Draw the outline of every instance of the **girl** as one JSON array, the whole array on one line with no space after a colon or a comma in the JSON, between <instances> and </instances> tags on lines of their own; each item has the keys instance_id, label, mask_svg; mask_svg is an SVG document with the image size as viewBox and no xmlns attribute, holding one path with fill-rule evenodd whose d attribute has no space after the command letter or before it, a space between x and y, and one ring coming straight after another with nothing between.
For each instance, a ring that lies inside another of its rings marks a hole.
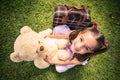
<instances>
[{"instance_id":1,"label":"girl","mask_svg":"<svg viewBox=\"0 0 120 80\"><path fill-rule=\"evenodd\" d=\"M92 58L91 57L104 52L107 51L108 47L108 45L105 41L105 37L104 36L101 32L97 30L97 25L95 24L91 26L94 26L92 27L79 29L77 30L71 31L67 25L63 25L57 26L53 29L53 31L55 35L51 35L47 37L56 38L64 38L69 40L69 42L65 49L69 52L71 56L70 57L68 60L62 61L61 60L55 61L51 60L47 57L44 59L51 64L55 64L56 70L56 71L60 73L63 72L64 72L73 67L77 65L85 65L87 63L88 59ZM102 47L105 46L104 48Z\"/></svg>"}]
</instances>

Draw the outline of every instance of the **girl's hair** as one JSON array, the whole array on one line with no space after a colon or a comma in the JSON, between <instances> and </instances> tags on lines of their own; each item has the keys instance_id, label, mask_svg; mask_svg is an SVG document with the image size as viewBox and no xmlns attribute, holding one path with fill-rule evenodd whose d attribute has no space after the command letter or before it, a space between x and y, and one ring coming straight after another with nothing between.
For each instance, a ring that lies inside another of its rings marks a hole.
<instances>
[{"instance_id":1,"label":"girl's hair","mask_svg":"<svg viewBox=\"0 0 120 80\"><path fill-rule=\"evenodd\" d=\"M95 37L97 42L97 46L93 49L94 53L86 53L84 54L74 53L73 58L75 58L75 57L80 61L82 62L83 61L87 59L89 59L94 56L105 52L108 50L109 46L105 46L103 49L105 39L104 35L98 30L96 28L92 27L87 27L89 28L84 28L76 30L74 30L74 31L70 33L69 38L70 43L72 43L72 39L73 41L80 33L83 34L87 32L88 31L90 31L94 37ZM94 25L93 23L92 26Z\"/></svg>"}]
</instances>

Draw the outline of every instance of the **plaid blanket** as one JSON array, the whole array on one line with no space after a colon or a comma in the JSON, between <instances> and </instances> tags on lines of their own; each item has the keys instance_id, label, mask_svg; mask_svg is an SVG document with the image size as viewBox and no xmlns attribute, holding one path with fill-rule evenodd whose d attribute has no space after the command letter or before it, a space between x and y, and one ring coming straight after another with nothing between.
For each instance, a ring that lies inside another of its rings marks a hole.
<instances>
[{"instance_id":1,"label":"plaid blanket","mask_svg":"<svg viewBox=\"0 0 120 80\"><path fill-rule=\"evenodd\" d=\"M74 30L72 29L77 29L85 26L91 22L90 12L91 11L87 9L82 7L78 9L78 8L73 7L65 5L59 5L55 7L53 21L53 27L60 25L61 25L65 24L69 26L70 28L70 29ZM65 15L67 19L64 23L63 20L65 18ZM71 11L69 11L70 10L71 8ZM68 14L68 10L69 12Z\"/></svg>"}]
</instances>

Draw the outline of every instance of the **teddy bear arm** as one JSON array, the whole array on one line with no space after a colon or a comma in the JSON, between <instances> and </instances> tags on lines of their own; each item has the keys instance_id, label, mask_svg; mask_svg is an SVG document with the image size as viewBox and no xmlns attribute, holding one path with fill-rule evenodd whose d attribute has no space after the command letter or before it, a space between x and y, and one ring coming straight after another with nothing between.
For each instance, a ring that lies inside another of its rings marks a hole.
<instances>
[{"instance_id":1,"label":"teddy bear arm","mask_svg":"<svg viewBox=\"0 0 120 80\"><path fill-rule=\"evenodd\" d=\"M39 32L39 36L43 38L51 34L52 33L52 29L49 28L45 30Z\"/></svg>"}]
</instances>

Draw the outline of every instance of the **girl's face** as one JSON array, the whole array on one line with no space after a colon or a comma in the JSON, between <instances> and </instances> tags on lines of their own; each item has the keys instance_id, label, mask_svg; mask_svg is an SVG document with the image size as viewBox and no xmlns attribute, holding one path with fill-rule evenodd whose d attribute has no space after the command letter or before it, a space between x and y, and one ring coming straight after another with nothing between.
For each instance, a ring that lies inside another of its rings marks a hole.
<instances>
[{"instance_id":1,"label":"girl's face","mask_svg":"<svg viewBox=\"0 0 120 80\"><path fill-rule=\"evenodd\" d=\"M82 54L87 53L92 53L92 51L97 45L97 41L96 40L92 35L90 31L86 31L88 32L81 34L80 32L78 35L72 42L71 49L74 53L78 53Z\"/></svg>"}]
</instances>

